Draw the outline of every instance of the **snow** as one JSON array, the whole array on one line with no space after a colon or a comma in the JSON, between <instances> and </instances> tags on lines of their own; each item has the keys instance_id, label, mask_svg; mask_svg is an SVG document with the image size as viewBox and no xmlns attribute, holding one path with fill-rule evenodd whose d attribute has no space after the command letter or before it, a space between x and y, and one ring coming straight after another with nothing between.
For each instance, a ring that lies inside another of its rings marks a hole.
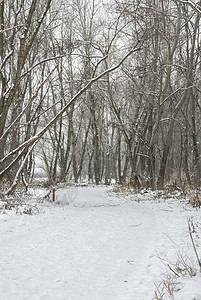
<instances>
[{"instance_id":1,"label":"snow","mask_svg":"<svg viewBox=\"0 0 201 300\"><path fill-rule=\"evenodd\" d=\"M158 196L152 192L123 197L110 192L110 187L79 187L73 190L61 189L57 192L56 203L39 207L40 213L33 215L17 214L12 210L0 215L0 237L1 241L0 254L0 299L9 300L144 300L150 300L154 298L154 292L164 273L168 271L167 264L175 264L178 255L190 255L196 266L195 254L189 236L187 221L187 217L193 217L194 223L200 225L200 211L187 206L183 201ZM175 300L201 300L201 277L198 271L197 276L179 278L180 289L175 295ZM199 255L201 256L199 237L196 238L196 244ZM198 225L196 229L198 234L200 229ZM163 299L169 299L166 294Z\"/></svg>"}]
</instances>

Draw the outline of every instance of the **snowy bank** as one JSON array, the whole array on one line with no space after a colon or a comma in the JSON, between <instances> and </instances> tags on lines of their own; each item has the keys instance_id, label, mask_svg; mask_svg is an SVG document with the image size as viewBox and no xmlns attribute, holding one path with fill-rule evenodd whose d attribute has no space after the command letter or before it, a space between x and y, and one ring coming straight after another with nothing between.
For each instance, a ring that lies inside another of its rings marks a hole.
<instances>
[{"instance_id":1,"label":"snowy bank","mask_svg":"<svg viewBox=\"0 0 201 300\"><path fill-rule=\"evenodd\" d=\"M179 253L190 256L196 265L196 259L189 236L187 221L187 217L192 218L195 225L195 241L200 255L200 211L187 206L184 202L170 198L158 197L151 192L127 197L117 196L105 187L80 187L70 195L72 199L76 193L75 199L68 205L60 205L69 203L67 192L59 192L60 204L48 204L35 215L18 215L13 212L0 214L0 234L1 238L0 257L0 283L1 299L10 300L110 300L149 300L154 298L154 293L163 273L167 271L166 265L175 263ZM180 292L176 293L175 300L201 299L201 279L199 273L193 278L181 278ZM168 299L166 294L163 299Z\"/></svg>"}]
</instances>

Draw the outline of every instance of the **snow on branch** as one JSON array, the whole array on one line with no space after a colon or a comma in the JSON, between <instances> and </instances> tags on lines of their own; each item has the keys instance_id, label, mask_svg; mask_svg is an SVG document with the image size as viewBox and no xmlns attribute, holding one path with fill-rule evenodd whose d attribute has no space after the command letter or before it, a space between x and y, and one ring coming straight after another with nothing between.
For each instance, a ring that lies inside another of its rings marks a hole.
<instances>
[{"instance_id":1,"label":"snow on branch","mask_svg":"<svg viewBox=\"0 0 201 300\"><path fill-rule=\"evenodd\" d=\"M43 63L45 63L52 60L62 59L60 58L65 57L65 55L62 55L58 56L52 57L42 60L34 65L21 75L21 77L23 77L32 71L34 68Z\"/></svg>"},{"instance_id":2,"label":"snow on branch","mask_svg":"<svg viewBox=\"0 0 201 300\"><path fill-rule=\"evenodd\" d=\"M87 91L92 84L96 82L107 74L114 71L120 67L125 61L129 56L135 52L140 51L144 42L146 38L146 32L142 38L142 39L138 40L135 46L121 59L119 63L112 67L107 69L95 77L94 77L81 89L74 96L57 114L54 118L50 120L50 122L35 135L20 145L15 149L13 150L0 160L0 164L1 163L5 162L8 158L14 155L24 148L25 149L31 146L44 135L47 131L60 117L83 93ZM2 171L0 175L0 177L3 176L4 171Z\"/></svg>"},{"instance_id":3,"label":"snow on branch","mask_svg":"<svg viewBox=\"0 0 201 300\"><path fill-rule=\"evenodd\" d=\"M7 195L11 194L14 189L16 186L18 182L20 174L21 173L26 162L29 156L35 145L38 141L36 141L30 148L27 153L22 162L15 176L15 178L12 185L10 187L5 193L5 195Z\"/></svg>"},{"instance_id":4,"label":"snow on branch","mask_svg":"<svg viewBox=\"0 0 201 300\"><path fill-rule=\"evenodd\" d=\"M11 56L13 54L13 50L11 50L3 60L0 67L0 70L3 68L6 62Z\"/></svg>"},{"instance_id":5,"label":"snow on branch","mask_svg":"<svg viewBox=\"0 0 201 300\"><path fill-rule=\"evenodd\" d=\"M177 2L179 2L183 4L186 4L191 7L194 11L200 14L201 14L201 5L200 7L199 3L194 3L193 1L189 0L177 0Z\"/></svg>"},{"instance_id":6,"label":"snow on branch","mask_svg":"<svg viewBox=\"0 0 201 300\"><path fill-rule=\"evenodd\" d=\"M56 69L56 66L55 66L48 75L45 79L40 85L33 96L25 107L22 111L18 116L7 129L4 133L0 138L0 141L7 135L16 124L22 117L33 102L34 100L37 96L39 92L44 85L49 79L52 75Z\"/></svg>"}]
</instances>

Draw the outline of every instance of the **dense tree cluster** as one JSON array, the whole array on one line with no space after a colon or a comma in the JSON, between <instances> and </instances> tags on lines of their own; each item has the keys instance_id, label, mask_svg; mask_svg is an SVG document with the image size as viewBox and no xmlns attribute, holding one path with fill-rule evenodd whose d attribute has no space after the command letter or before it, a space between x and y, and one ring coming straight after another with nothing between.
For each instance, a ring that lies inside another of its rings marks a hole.
<instances>
[{"instance_id":1,"label":"dense tree cluster","mask_svg":"<svg viewBox=\"0 0 201 300\"><path fill-rule=\"evenodd\" d=\"M166 183L199 185L201 176L201 90L200 86L201 70L201 45L200 18L201 2L173 0L128 0L124 1L48 0L0 0L0 176L1 188L9 194L19 182L29 182L43 170L50 183L72 179L76 182L85 178L92 182L109 184L113 178L120 183L128 182L135 187L163 188Z\"/></svg>"}]
</instances>

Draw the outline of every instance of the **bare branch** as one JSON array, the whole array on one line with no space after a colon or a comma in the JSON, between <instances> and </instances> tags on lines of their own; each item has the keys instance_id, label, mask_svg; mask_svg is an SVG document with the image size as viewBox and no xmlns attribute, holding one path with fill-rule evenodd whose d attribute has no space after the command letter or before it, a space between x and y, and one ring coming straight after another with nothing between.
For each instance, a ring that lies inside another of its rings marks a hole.
<instances>
[{"instance_id":1,"label":"bare branch","mask_svg":"<svg viewBox=\"0 0 201 300\"><path fill-rule=\"evenodd\" d=\"M34 65L21 75L21 77L23 77L29 73L36 67L42 64L43 63L45 63L49 61L54 60L60 59L66 55L61 55L59 56L51 57L43 60L39 62Z\"/></svg>"},{"instance_id":2,"label":"bare branch","mask_svg":"<svg viewBox=\"0 0 201 300\"><path fill-rule=\"evenodd\" d=\"M7 195L11 194L14 189L16 186L18 182L20 174L21 173L26 162L30 154L37 142L37 140L30 148L27 153L20 166L15 176L15 178L12 185L10 187L5 193L5 195Z\"/></svg>"},{"instance_id":3,"label":"bare branch","mask_svg":"<svg viewBox=\"0 0 201 300\"><path fill-rule=\"evenodd\" d=\"M29 102L26 106L18 116L13 122L7 129L4 133L0 138L0 141L8 134L15 125L22 117L33 102L35 98L36 98L38 94L41 89L49 79L52 75L54 72L56 68L56 66L49 74L45 80L41 83L33 97L31 98Z\"/></svg>"},{"instance_id":4,"label":"bare branch","mask_svg":"<svg viewBox=\"0 0 201 300\"><path fill-rule=\"evenodd\" d=\"M133 53L141 50L141 47L144 41L145 40L141 40L136 43L136 47L128 52L122 59L119 63L112 67L107 69L97 76L91 79L74 97L64 106L48 124L40 131L34 136L32 137L28 140L23 143L15 149L9 153L3 158L0 160L0 164L6 161L10 156L12 156L21 150L21 149L30 147L32 145L46 133L47 131L59 118L84 92L86 92L92 84L96 82L107 74L114 71L120 67L130 55L134 54ZM0 174L0 178L5 174L4 169Z\"/></svg>"},{"instance_id":5,"label":"bare branch","mask_svg":"<svg viewBox=\"0 0 201 300\"><path fill-rule=\"evenodd\" d=\"M181 3L184 4L185 4L191 7L196 13L201 14L201 8L199 4L197 3L192 2L194 1L188 0L176 0L176 1Z\"/></svg>"}]
</instances>

